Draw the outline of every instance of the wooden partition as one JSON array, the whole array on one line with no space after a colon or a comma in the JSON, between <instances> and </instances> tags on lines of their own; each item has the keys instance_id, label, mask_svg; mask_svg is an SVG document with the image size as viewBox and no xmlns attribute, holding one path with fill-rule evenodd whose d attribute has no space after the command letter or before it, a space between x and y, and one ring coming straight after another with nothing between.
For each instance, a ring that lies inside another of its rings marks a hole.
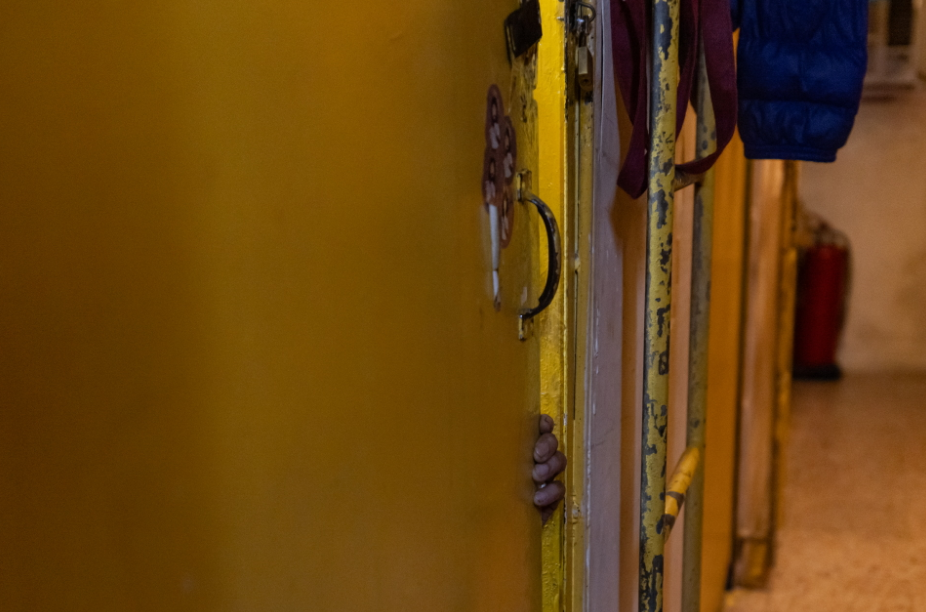
<instances>
[{"instance_id":1,"label":"wooden partition","mask_svg":"<svg viewBox=\"0 0 926 612\"><path fill-rule=\"evenodd\" d=\"M797 163L763 159L751 163L746 307L742 364L743 369L739 431L739 468L737 477L735 579L736 584L753 587L764 585L772 559L776 518L775 511L783 454L779 451L784 445L790 401L790 361L796 263L793 241L793 225L797 175Z\"/></svg>"}]
</instances>

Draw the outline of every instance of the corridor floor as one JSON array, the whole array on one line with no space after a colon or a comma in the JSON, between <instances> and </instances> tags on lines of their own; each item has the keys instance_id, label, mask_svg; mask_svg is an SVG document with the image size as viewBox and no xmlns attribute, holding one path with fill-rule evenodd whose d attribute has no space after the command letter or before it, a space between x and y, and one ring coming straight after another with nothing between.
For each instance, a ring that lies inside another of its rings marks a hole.
<instances>
[{"instance_id":1,"label":"corridor floor","mask_svg":"<svg viewBox=\"0 0 926 612\"><path fill-rule=\"evenodd\" d=\"M796 383L784 497L784 516L778 535L777 559L766 590L735 592L728 597L727 612L789 612L801 610L852 612L926 612L926 375L851 376L838 383Z\"/></svg>"}]
</instances>

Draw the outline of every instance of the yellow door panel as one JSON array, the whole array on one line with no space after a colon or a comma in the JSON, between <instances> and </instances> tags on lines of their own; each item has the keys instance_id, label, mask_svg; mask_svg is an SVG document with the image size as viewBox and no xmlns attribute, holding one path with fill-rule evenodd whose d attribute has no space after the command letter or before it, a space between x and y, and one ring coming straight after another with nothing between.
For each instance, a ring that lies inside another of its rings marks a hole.
<instances>
[{"instance_id":1,"label":"yellow door panel","mask_svg":"<svg viewBox=\"0 0 926 612\"><path fill-rule=\"evenodd\" d=\"M0 610L11 611L314 610L528 611L540 608L540 519L531 503L531 451L540 399L538 339L518 340L517 312L537 301L540 230L535 211L517 203L511 243L500 252L501 308L493 307L489 219L482 192L487 90L496 83L518 134L518 167L532 170L538 186L532 54L509 65L501 23L517 3L487 0L330 3L275 0L138 2L6 0L0 29L0 436Z\"/></svg>"}]
</instances>

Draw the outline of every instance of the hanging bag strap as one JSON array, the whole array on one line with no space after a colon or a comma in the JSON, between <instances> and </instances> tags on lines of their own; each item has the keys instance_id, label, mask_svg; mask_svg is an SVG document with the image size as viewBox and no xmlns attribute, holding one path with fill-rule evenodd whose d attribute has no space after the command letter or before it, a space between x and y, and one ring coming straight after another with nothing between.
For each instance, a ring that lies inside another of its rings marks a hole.
<instances>
[{"instance_id":1,"label":"hanging bag strap","mask_svg":"<svg viewBox=\"0 0 926 612\"><path fill-rule=\"evenodd\" d=\"M646 15L646 6L643 0L611 0L611 15L613 59L615 79L618 84L623 102L632 124L630 142L618 178L618 185L633 197L639 197L646 190L646 153L648 140L647 119L647 85L648 79L647 52L649 39Z\"/></svg>"},{"instance_id":2,"label":"hanging bag strap","mask_svg":"<svg viewBox=\"0 0 926 612\"><path fill-rule=\"evenodd\" d=\"M716 150L705 157L679 165L679 169L689 174L701 174L706 172L712 167L734 135L737 123L738 102L731 16L728 0L700 0L699 21L700 37L703 41L704 57L715 120L716 138ZM692 101L697 93L692 90Z\"/></svg>"},{"instance_id":3,"label":"hanging bag strap","mask_svg":"<svg viewBox=\"0 0 926 612\"><path fill-rule=\"evenodd\" d=\"M686 114L689 100L693 99L699 46L703 42L708 80L716 121L717 149L708 156L680 165L679 169L690 174L701 174L711 168L735 132L737 104L736 81L731 22L728 0L681 0L679 32L679 74L676 135L680 133ZM647 152L650 139L648 131L648 80L649 18L647 0L611 0L612 40L615 76L621 90L621 95L633 126L630 143L618 180L618 185L633 197L640 197L647 189Z\"/></svg>"}]
</instances>

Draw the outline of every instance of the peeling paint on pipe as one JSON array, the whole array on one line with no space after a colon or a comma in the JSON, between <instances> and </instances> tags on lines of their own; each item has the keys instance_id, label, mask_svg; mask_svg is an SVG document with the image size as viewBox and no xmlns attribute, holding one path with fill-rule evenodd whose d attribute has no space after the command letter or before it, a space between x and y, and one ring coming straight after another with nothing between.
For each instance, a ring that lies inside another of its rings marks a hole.
<instances>
[{"instance_id":1,"label":"peeling paint on pipe","mask_svg":"<svg viewBox=\"0 0 926 612\"><path fill-rule=\"evenodd\" d=\"M650 146L647 221L647 244L645 288L644 369L642 434L639 605L640 612L661 612L663 605L664 539L662 520L665 506L667 427L669 384L669 324L671 308L671 264L675 166L679 0L654 0L651 59L650 108Z\"/></svg>"}]
</instances>

